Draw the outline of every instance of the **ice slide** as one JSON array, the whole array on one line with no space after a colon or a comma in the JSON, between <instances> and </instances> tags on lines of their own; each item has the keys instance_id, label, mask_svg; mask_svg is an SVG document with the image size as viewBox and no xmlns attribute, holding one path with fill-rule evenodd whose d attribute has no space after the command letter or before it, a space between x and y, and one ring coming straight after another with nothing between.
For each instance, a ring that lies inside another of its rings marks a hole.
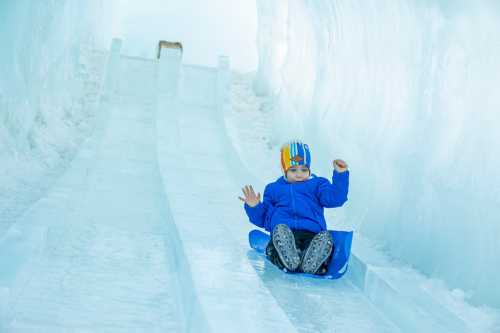
<instances>
[{"instance_id":1,"label":"ice slide","mask_svg":"<svg viewBox=\"0 0 500 333\"><path fill-rule=\"evenodd\" d=\"M21 216L0 241L0 332L57 332L80 331L105 332L413 332L421 331L466 332L466 325L411 284L415 282L361 246L354 250L350 272L342 279L335 281L318 280L283 274L247 247L247 234L251 227L236 197L243 183L263 184L248 174L226 135L221 111L226 105L229 83L229 60L221 56L218 69L182 65L180 53L172 51L158 61L120 55L120 42L115 40L109 56L98 130L83 146L71 166L46 195Z\"/></svg>"}]
</instances>

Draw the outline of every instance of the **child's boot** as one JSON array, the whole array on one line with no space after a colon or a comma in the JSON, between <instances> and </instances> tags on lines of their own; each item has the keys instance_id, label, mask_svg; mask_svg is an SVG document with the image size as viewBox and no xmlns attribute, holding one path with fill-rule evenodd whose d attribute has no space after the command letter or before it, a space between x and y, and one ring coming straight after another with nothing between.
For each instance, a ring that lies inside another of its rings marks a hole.
<instances>
[{"instance_id":1,"label":"child's boot","mask_svg":"<svg viewBox=\"0 0 500 333\"><path fill-rule=\"evenodd\" d=\"M333 241L329 231L322 231L314 236L302 259L301 269L304 273L315 274L325 261L329 258L333 248Z\"/></svg>"},{"instance_id":2,"label":"child's boot","mask_svg":"<svg viewBox=\"0 0 500 333\"><path fill-rule=\"evenodd\" d=\"M275 247L280 259L285 267L289 271L295 271L300 264L300 257L298 251L296 247L295 240L294 236L291 230L287 225L283 224L279 224L273 229L272 236L272 240L274 247Z\"/></svg>"}]
</instances>

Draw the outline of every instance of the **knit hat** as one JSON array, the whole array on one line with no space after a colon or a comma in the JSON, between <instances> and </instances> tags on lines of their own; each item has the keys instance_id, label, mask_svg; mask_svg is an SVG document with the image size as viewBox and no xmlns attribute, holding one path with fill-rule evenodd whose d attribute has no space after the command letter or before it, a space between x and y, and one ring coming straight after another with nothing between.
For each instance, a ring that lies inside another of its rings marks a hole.
<instances>
[{"instance_id":1,"label":"knit hat","mask_svg":"<svg viewBox=\"0 0 500 333\"><path fill-rule=\"evenodd\" d=\"M282 146L281 151L281 166L285 175L289 168L293 166L297 166L301 165L306 166L310 169L310 165L311 161L310 152L308 145L303 143L299 141L292 141Z\"/></svg>"}]
</instances>

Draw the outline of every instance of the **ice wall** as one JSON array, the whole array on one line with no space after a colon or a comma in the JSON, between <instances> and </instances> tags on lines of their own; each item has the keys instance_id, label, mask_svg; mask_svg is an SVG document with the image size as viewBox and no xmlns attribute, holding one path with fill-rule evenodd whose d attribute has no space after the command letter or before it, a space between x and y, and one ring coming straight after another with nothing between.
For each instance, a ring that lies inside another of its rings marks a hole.
<instances>
[{"instance_id":1,"label":"ice wall","mask_svg":"<svg viewBox=\"0 0 500 333\"><path fill-rule=\"evenodd\" d=\"M4 213L4 209L14 210L11 200L17 201L14 192L30 185L34 188L44 187L38 181L46 176L46 172L70 158L81 140L92 128L95 116L100 82L99 54L93 52L96 32L101 27L101 0L95 0L83 2L66 0L56 1L42 1L20 0L20 1L0 1L0 39L2 43L2 50L0 54L0 162L2 166L0 173L0 212ZM0 235L5 226L6 221L0 221Z\"/></svg>"},{"instance_id":2,"label":"ice wall","mask_svg":"<svg viewBox=\"0 0 500 333\"><path fill-rule=\"evenodd\" d=\"M275 100L275 144L291 137L301 137L312 143L314 171L328 176L332 157L342 157L349 162L352 176L349 202L341 216L354 228L382 243L390 254L412 265L432 277L444 280L449 287L463 289L470 302L500 307L500 290L494 282L500 274L498 263L500 228L500 159L497 148L500 144L500 96L497 92L500 75L500 9L497 2L486 1L348 0L288 0L276 1L258 0L259 24L259 70L254 86L256 91Z\"/></svg>"}]
</instances>

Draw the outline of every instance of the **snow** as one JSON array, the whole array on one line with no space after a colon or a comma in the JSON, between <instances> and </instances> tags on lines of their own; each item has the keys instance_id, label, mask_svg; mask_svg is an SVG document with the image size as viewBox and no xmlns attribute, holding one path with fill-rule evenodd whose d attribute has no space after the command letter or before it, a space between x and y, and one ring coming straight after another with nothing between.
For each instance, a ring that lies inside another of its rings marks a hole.
<instances>
[{"instance_id":1,"label":"snow","mask_svg":"<svg viewBox=\"0 0 500 333\"><path fill-rule=\"evenodd\" d=\"M33 202L40 198L56 177L60 174L74 154L82 140L91 133L95 125L102 69L104 62L103 55L93 51L92 33L98 26L94 20L98 7L94 0L84 5L69 1L52 2L48 4L30 1L4 2L0 4L0 38L9 42L0 54L0 159L2 163L0 174L0 234L4 233L18 215Z\"/></svg>"},{"instance_id":2,"label":"snow","mask_svg":"<svg viewBox=\"0 0 500 333\"><path fill-rule=\"evenodd\" d=\"M260 24L258 34L259 67L256 74L230 71L253 61L239 57L242 47L217 58L217 66L209 65L214 53L198 53L206 62L187 65L185 56L170 49L160 61L142 55L144 48L133 35L111 41L110 31L116 31L119 18L108 20L112 5L95 0L79 4L69 1L38 3L26 1L0 3L0 36L16 41L0 57L0 200L0 332L132 331L228 332L499 332L500 313L495 282L498 227L494 220L498 212L498 159L490 147L498 142L495 111L500 104L494 89L498 72L497 17L492 2L441 4L383 1L363 3L336 1L256 1ZM341 157L349 163L352 177L349 204L326 213L330 228L355 231L350 269L342 280L326 281L285 274L248 248L247 234L251 227L237 198L242 185L252 184L261 192L265 184L279 176L279 145L288 138L303 138L311 144L314 173L329 176L332 158ZM217 18L221 22L244 29L245 23ZM152 1L139 12L150 14L157 4ZM183 4L185 12L200 10L195 4ZM122 6L120 16L138 7ZM193 28L187 19L177 29ZM228 51L214 43L214 49Z\"/></svg>"}]
</instances>

